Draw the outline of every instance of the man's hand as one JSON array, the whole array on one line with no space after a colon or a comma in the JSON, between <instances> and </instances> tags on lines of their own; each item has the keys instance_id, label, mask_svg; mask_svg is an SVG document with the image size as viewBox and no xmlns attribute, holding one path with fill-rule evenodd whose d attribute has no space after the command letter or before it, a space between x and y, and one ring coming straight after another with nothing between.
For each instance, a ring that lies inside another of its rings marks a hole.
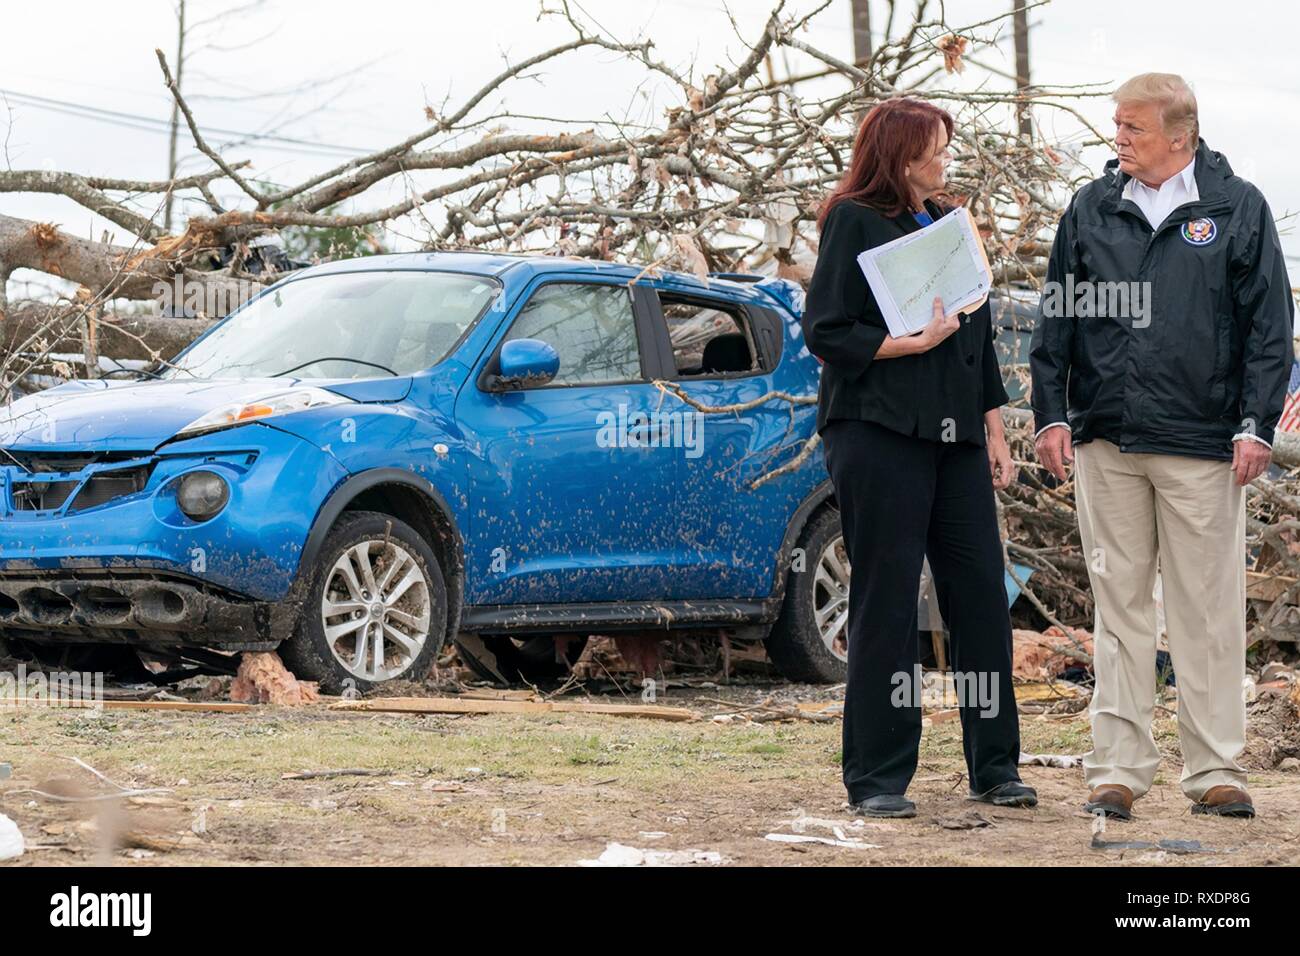
<instances>
[{"instance_id":1,"label":"man's hand","mask_svg":"<svg viewBox=\"0 0 1300 956\"><path fill-rule=\"evenodd\" d=\"M1008 445L1004 436L990 436L986 441L987 451L990 465L993 487L998 490L1007 489L1016 475Z\"/></svg>"},{"instance_id":2,"label":"man's hand","mask_svg":"<svg viewBox=\"0 0 1300 956\"><path fill-rule=\"evenodd\" d=\"M1068 427L1062 425L1048 428L1041 432L1035 443L1035 452L1040 463L1054 476L1061 481L1067 480L1065 465L1073 463L1071 432Z\"/></svg>"},{"instance_id":3,"label":"man's hand","mask_svg":"<svg viewBox=\"0 0 1300 956\"><path fill-rule=\"evenodd\" d=\"M1249 439L1241 439L1233 441L1234 451L1232 469L1235 474L1239 486L1247 485L1264 472L1271 462L1271 449L1261 442Z\"/></svg>"}]
</instances>

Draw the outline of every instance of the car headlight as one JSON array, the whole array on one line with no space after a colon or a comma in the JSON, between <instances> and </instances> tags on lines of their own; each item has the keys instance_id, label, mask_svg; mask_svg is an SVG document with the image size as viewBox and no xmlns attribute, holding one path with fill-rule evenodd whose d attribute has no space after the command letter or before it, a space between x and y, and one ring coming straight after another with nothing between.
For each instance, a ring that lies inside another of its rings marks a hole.
<instances>
[{"instance_id":1,"label":"car headlight","mask_svg":"<svg viewBox=\"0 0 1300 956\"><path fill-rule=\"evenodd\" d=\"M213 409L177 432L178 437L217 430L271 417L318 407L350 403L350 399L323 389L309 387L282 390L268 393L255 400L235 403Z\"/></svg>"},{"instance_id":2,"label":"car headlight","mask_svg":"<svg viewBox=\"0 0 1300 956\"><path fill-rule=\"evenodd\" d=\"M182 512L194 521L205 521L217 515L229 501L230 489L224 478L212 471L200 470L190 472L182 476L177 487L177 502Z\"/></svg>"}]
</instances>

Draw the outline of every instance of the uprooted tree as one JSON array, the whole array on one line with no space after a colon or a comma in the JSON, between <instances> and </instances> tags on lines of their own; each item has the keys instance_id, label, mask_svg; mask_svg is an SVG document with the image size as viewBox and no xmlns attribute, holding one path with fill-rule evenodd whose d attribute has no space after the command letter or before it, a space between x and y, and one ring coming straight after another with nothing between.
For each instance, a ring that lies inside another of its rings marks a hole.
<instances>
[{"instance_id":1,"label":"uprooted tree","mask_svg":"<svg viewBox=\"0 0 1300 956\"><path fill-rule=\"evenodd\" d=\"M170 318L144 306L171 280L240 292L276 279L254 250L263 238L381 231L400 222L412 248L531 252L640 263L648 270L757 271L807 282L816 250L815 219L820 201L844 173L858 119L875 102L902 94L937 101L957 118L949 198L970 206L1000 285L1032 294L1045 271L1045 256L1065 197L1092 174L1077 161L1079 149L1107 142L1078 108L1084 98L1108 95L1100 86L1016 88L991 60L1010 29L1011 13L968 25L946 23L941 4L918 0L904 13L888 0L883 41L861 62L847 62L808 41L808 25L826 12L830 0L805 15L790 14L782 0L732 63L708 71L679 69L659 57L651 40L619 41L576 15L565 0L541 5L541 16L561 18L573 35L566 42L514 62L461 102L426 106L422 127L400 142L283 186L259 180L248 163L211 147L160 50L159 71L208 171L165 181L111 179L75 171L0 170L0 192L51 193L71 199L121 230L96 241L71 235L53 224L0 217L0 398L40 375L98 374L101 355L163 363L217 317ZM1090 620L1091 608L1069 486L1053 487L1032 464L1022 409L1007 413L1023 479L999 497L1011 557L1037 572L1026 593L1047 621L1068 625ZM502 104L511 87L568 58L594 55L619 57L643 73L642 83L668 89L677 101L654 121L614 118L576 130L558 114L545 132L519 131L526 123ZM1252 533L1266 548L1280 583L1265 629L1293 626L1284 613L1300 589L1294 544L1300 501L1289 489L1261 484L1251 499ZM55 301L5 301L5 280L17 269L35 270L71 283L76 291ZM199 210L174 234L161 226L163 209L180 198ZM805 74L776 77L776 64L788 54L814 66ZM1068 119L1074 134L1054 139L1044 117ZM1005 373L1025 385L1027 369L1008 361ZM806 405L816 397L772 395L768 399ZM1020 115L1040 118L1026 136L1017 128ZM966 71L974 82L956 90L949 78Z\"/></svg>"}]
</instances>

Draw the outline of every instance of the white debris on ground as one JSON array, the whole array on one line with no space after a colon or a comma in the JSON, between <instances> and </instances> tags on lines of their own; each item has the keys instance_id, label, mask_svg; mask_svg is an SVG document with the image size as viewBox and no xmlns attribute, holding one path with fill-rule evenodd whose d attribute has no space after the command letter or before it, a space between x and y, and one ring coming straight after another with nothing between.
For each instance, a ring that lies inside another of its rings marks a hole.
<instances>
[{"instance_id":1,"label":"white debris on ground","mask_svg":"<svg viewBox=\"0 0 1300 956\"><path fill-rule=\"evenodd\" d=\"M1082 757L1074 755L1046 754L1030 754L1021 752L1018 762L1020 766L1028 766L1032 765L1065 769L1081 766L1082 762Z\"/></svg>"},{"instance_id":2,"label":"white debris on ground","mask_svg":"<svg viewBox=\"0 0 1300 956\"><path fill-rule=\"evenodd\" d=\"M6 816L0 813L0 861L15 859L21 856L25 852L26 846L22 833L16 824Z\"/></svg>"},{"instance_id":3,"label":"white debris on ground","mask_svg":"<svg viewBox=\"0 0 1300 956\"><path fill-rule=\"evenodd\" d=\"M865 820L857 819L850 821L834 820L804 815L788 821L778 821L778 826L788 826L794 833L774 832L766 834L765 839L773 842L792 843L813 843L855 849L872 849L880 847L857 838L857 836L870 827L880 829L887 828L888 824L868 824ZM832 836L826 837L804 833L810 828L828 830Z\"/></svg>"},{"instance_id":4,"label":"white debris on ground","mask_svg":"<svg viewBox=\"0 0 1300 956\"><path fill-rule=\"evenodd\" d=\"M835 839L802 834L770 833L764 837L770 841L788 843L815 843L839 847L855 849L868 849L879 848L880 845L871 844L855 839Z\"/></svg>"},{"instance_id":5,"label":"white debris on ground","mask_svg":"<svg viewBox=\"0 0 1300 956\"><path fill-rule=\"evenodd\" d=\"M592 867L672 866L719 865L730 861L717 852L692 849L674 851L666 850L646 850L614 842L607 844L604 851L596 860L579 860L577 865Z\"/></svg>"}]
</instances>

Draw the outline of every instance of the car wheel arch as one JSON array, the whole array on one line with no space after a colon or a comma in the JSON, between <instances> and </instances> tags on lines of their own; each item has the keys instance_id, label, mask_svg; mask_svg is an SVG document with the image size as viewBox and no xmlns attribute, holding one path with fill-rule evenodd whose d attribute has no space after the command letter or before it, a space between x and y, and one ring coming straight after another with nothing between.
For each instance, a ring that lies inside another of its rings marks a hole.
<instances>
[{"instance_id":1,"label":"car wheel arch","mask_svg":"<svg viewBox=\"0 0 1300 956\"><path fill-rule=\"evenodd\" d=\"M832 481L828 478L812 490L796 509L788 523L779 551L773 579L771 597L783 597L785 590L793 552L804 530L815 515L823 508L837 508Z\"/></svg>"},{"instance_id":2,"label":"car wheel arch","mask_svg":"<svg viewBox=\"0 0 1300 956\"><path fill-rule=\"evenodd\" d=\"M408 470L397 468L380 468L357 473L344 480L327 498L318 511L300 557L299 572L312 567L329 532L342 515L350 511L374 511L391 515L409 524L425 538L442 565L443 574L450 580L463 580L463 540L444 497L432 483Z\"/></svg>"}]
</instances>

